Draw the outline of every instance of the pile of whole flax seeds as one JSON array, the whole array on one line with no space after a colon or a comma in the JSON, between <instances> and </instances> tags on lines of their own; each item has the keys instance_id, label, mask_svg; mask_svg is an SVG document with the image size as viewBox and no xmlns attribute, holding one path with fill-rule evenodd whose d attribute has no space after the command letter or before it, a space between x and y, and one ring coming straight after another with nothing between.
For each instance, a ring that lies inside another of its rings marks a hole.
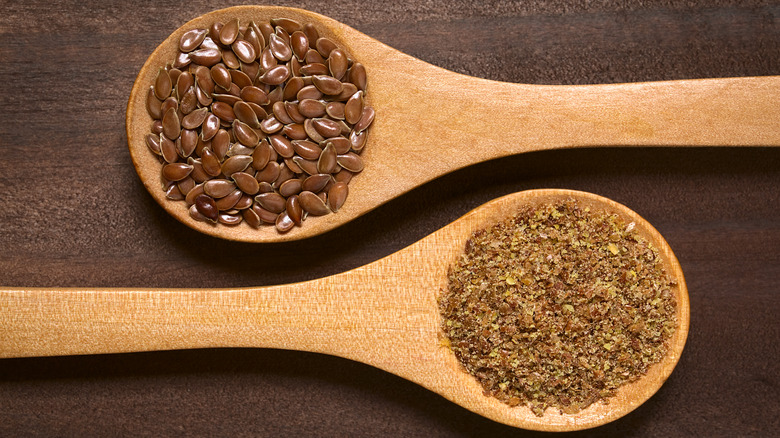
<instances>
[{"instance_id":1,"label":"pile of whole flax seeds","mask_svg":"<svg viewBox=\"0 0 780 438\"><path fill-rule=\"evenodd\" d=\"M540 417L548 407L558 408L562 413L575 413L600 400L606 403L621 385L637 380L666 354L669 339L677 326L675 284L667 273L660 256L649 242L637 234L633 223L626 223L617 215L582 207L573 200L524 209L511 218L474 233L468 241L461 257L448 271L448 287L439 298L443 342L451 348L465 369L477 379L486 393L512 406L525 405Z\"/></svg>"},{"instance_id":2,"label":"pile of whole flax seeds","mask_svg":"<svg viewBox=\"0 0 780 438\"><path fill-rule=\"evenodd\" d=\"M258 23L241 23L237 18L225 23L215 22L207 29L192 29L182 35L177 56L167 66L161 66L147 94L146 107L153 120L151 131L146 137L147 146L159 158L166 197L172 201L185 201L192 219L228 225L244 222L254 228L273 223L279 232L287 232L311 215L319 216L335 212L344 204L348 194L348 183L364 166L361 156L375 112L366 102L366 70L331 39L320 36L314 25L284 18Z\"/></svg>"}]
</instances>

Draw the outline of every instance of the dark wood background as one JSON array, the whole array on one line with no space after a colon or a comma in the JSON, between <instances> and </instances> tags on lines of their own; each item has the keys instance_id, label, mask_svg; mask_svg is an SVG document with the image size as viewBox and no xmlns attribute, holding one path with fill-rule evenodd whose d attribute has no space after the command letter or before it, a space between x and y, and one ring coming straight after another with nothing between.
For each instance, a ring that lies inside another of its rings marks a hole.
<instances>
[{"instance_id":1,"label":"dark wood background","mask_svg":"<svg viewBox=\"0 0 780 438\"><path fill-rule=\"evenodd\" d=\"M572 436L775 436L780 426L780 285L780 148L594 149L532 153L473 166L432 182L325 236L288 244L258 245L220 241L194 232L167 216L138 182L127 151L124 127L125 106L134 77L150 52L175 28L197 15L235 2L52 1L4 2L0 6L0 284L10 286L165 287L220 287L266 285L317 278L363 265L405 247L490 199L523 189L551 187L591 191L625 204L652 222L667 239L682 263L690 291L692 320L688 345L674 374L653 398L622 420ZM0 436L444 436L535 435L483 419L422 388L374 368L339 358L292 351L226 349L97 356L0 360ZM505 81L546 84L578 84L780 74L780 1L651 1L342 1L277 2L302 7L333 17L413 56L458 72Z\"/></svg>"}]
</instances>

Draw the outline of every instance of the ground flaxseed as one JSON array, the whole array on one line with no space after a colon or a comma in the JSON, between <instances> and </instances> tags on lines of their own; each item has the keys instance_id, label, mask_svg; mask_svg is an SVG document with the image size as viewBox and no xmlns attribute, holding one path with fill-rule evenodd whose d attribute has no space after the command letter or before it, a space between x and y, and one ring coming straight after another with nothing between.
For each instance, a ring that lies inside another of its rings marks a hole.
<instances>
[{"instance_id":1,"label":"ground flaxseed","mask_svg":"<svg viewBox=\"0 0 780 438\"><path fill-rule=\"evenodd\" d=\"M558 408L563 413L575 413L600 400L607 401L621 385L637 380L666 354L668 342L676 326L675 284L663 267L662 260L650 242L638 235L632 222L627 224L617 215L582 207L574 199L523 209L514 217L474 233L468 241L464 253L448 272L448 286L439 299L444 343L449 346L465 369L479 381L486 394L512 406L525 405L540 417L548 407Z\"/></svg>"}]
</instances>

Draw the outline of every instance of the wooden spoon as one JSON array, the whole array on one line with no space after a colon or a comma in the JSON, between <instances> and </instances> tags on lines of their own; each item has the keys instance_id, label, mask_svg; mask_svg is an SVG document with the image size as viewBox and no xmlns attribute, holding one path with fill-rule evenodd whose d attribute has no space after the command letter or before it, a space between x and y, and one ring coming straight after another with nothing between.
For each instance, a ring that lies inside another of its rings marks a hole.
<instances>
[{"instance_id":1,"label":"wooden spoon","mask_svg":"<svg viewBox=\"0 0 780 438\"><path fill-rule=\"evenodd\" d=\"M581 86L545 86L497 82L457 74L415 59L332 19L304 10L280 7L242 6L214 11L194 19L172 33L149 57L136 79L127 108L127 134L131 156L141 180L158 203L180 221L197 230L221 238L253 242L289 241L317 235L335 228L424 183L465 166L500 157L538 150L601 146L780 146L780 76ZM350 184L348 202L335 214L308 218L303 225L281 235L271 226L254 229L245 224L236 227L218 226L191 220L183 203L167 201L160 187L160 165L144 144L152 122L145 110L146 93L159 68L174 59L180 37L188 29L209 27L215 21L226 22L235 17L245 23L283 17L316 24L321 36L327 36L346 48L351 57L365 65L368 76L368 100L377 112L363 156L366 167Z\"/></svg>"},{"instance_id":2,"label":"wooden spoon","mask_svg":"<svg viewBox=\"0 0 780 438\"><path fill-rule=\"evenodd\" d=\"M217 347L256 347L290 349L324 353L363 362L417 383L470 410L501 423L528 429L559 431L590 428L615 420L639 406L659 389L677 364L687 338L690 317L688 294L681 267L667 242L648 222L623 205L593 194L563 190L530 190L503 197L485 204L405 249L363 267L321 279L292 284L254 288L198 290L175 289L145 290L31 289L0 291L0 357L92 354ZM511 215L522 206L574 198L583 205L619 214L627 223L635 222L637 231L657 248L669 275L676 280L677 326L665 358L636 382L621 387L608 404L596 403L576 414L562 414L551 408L538 418L527 407L511 407L485 395L476 380L462 369L453 353L441 344L437 296L447 283L447 269L458 258L471 234Z\"/></svg>"}]
</instances>

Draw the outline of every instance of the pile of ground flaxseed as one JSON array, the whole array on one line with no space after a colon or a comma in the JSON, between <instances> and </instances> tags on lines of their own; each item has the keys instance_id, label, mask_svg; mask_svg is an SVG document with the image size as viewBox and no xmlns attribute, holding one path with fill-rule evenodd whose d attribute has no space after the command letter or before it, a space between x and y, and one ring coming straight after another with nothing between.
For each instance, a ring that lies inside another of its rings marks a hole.
<instances>
[{"instance_id":1,"label":"pile of ground flaxseed","mask_svg":"<svg viewBox=\"0 0 780 438\"><path fill-rule=\"evenodd\" d=\"M511 219L474 233L468 241L463 255L448 273L449 287L440 297L439 304L445 341L468 372L476 377L486 393L512 406L525 405L540 417L548 407L558 408L563 413L575 413L614 394L621 385L638 379L666 354L667 344L676 326L675 284L663 267L661 258L649 242L637 235L633 223L627 223L615 214L589 210L572 200L523 210Z\"/></svg>"}]
</instances>

